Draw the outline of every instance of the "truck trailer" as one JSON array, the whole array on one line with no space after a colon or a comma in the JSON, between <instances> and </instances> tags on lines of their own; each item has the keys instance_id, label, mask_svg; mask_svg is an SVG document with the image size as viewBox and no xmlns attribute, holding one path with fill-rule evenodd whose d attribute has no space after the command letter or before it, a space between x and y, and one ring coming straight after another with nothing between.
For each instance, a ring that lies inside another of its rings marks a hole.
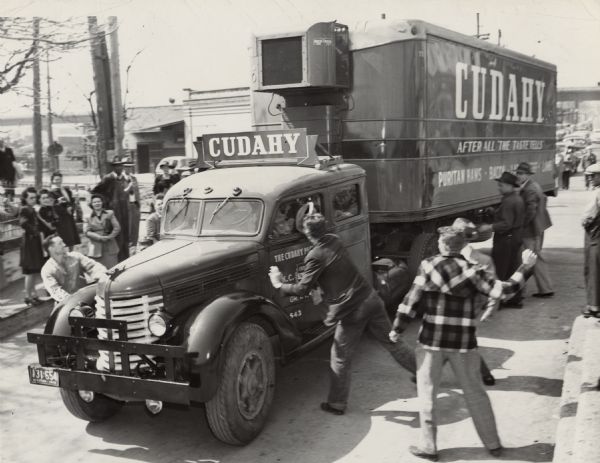
<instances>
[{"instance_id":1,"label":"truck trailer","mask_svg":"<svg viewBox=\"0 0 600 463\"><path fill-rule=\"evenodd\" d=\"M311 245L300 231L303 216L313 210L325 215L329 232L339 235L356 266L373 282L387 302L394 303L422 257L435 253L436 228L460 216L483 220L486 209L500 202L494 179L523 160L530 163L546 193L553 193L555 69L552 65L419 21L364 23L352 31L337 22L319 23L301 32L258 36L253 40L254 132L204 135L195 145L202 156L201 171L178 182L166 195L159 242L109 269L106 281L84 287L56 306L42 333L28 333L28 341L37 345L39 362L28 366L30 383L57 387L67 410L85 421L106 421L128 402L145 402L149 413L159 414L165 403L204 404L208 424L217 438L232 445L245 445L258 435L266 423L273 398L276 366L288 363L330 337L336 327L322 324L328 307L317 297L284 297L269 283L268 268L278 265L286 282L297 281Z\"/></svg>"}]
</instances>

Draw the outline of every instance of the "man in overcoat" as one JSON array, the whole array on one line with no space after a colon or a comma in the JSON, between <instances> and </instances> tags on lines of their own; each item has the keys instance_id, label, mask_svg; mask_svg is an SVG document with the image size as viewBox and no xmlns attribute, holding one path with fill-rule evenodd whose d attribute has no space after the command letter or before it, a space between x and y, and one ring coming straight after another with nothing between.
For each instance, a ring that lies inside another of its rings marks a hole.
<instances>
[{"instance_id":1,"label":"man in overcoat","mask_svg":"<svg viewBox=\"0 0 600 463\"><path fill-rule=\"evenodd\" d=\"M543 245L544 233L552 224L547 208L547 198L540 185L532 178L534 173L529 163L523 162L517 167L516 175L519 180L520 186L520 193L525 205L525 212L523 228L523 244L524 248L529 249L536 253L537 257L537 261L534 270L534 275L538 290L533 296L541 298L548 298L554 295L553 284L549 272L548 264L541 252Z\"/></svg>"},{"instance_id":2,"label":"man in overcoat","mask_svg":"<svg viewBox=\"0 0 600 463\"><path fill-rule=\"evenodd\" d=\"M100 194L107 200L107 209L114 211L115 216L121 227L121 231L116 238L119 249L118 258L119 262L129 257L129 202L130 196L127 188L129 184L128 180L123 172L124 164L123 160L119 156L114 156L112 163L112 170L109 174L105 175L91 192Z\"/></svg>"}]
</instances>

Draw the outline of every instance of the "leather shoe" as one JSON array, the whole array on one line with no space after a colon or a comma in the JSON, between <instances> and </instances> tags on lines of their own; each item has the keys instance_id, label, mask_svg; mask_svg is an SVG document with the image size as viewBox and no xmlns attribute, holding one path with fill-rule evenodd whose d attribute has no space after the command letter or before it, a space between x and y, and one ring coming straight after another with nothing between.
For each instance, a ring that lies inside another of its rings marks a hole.
<instances>
[{"instance_id":1,"label":"leather shoe","mask_svg":"<svg viewBox=\"0 0 600 463\"><path fill-rule=\"evenodd\" d=\"M492 449L488 449L488 452L494 457L498 458L502 456L503 448L501 445L500 447L499 447Z\"/></svg>"},{"instance_id":2,"label":"leather shoe","mask_svg":"<svg viewBox=\"0 0 600 463\"><path fill-rule=\"evenodd\" d=\"M495 379L493 375L489 374L482 377L483 383L486 385L491 386L495 385Z\"/></svg>"},{"instance_id":3,"label":"leather shoe","mask_svg":"<svg viewBox=\"0 0 600 463\"><path fill-rule=\"evenodd\" d=\"M438 461L439 457L440 456L436 453L432 454L424 451L415 446L411 446L410 445L409 450L411 454L417 457L426 459L432 461Z\"/></svg>"},{"instance_id":4,"label":"leather shoe","mask_svg":"<svg viewBox=\"0 0 600 463\"><path fill-rule=\"evenodd\" d=\"M550 298L554 296L554 292L549 292L545 293L536 293L532 294L533 297L540 298Z\"/></svg>"},{"instance_id":5,"label":"leather shoe","mask_svg":"<svg viewBox=\"0 0 600 463\"><path fill-rule=\"evenodd\" d=\"M518 309L522 309L523 307L523 303L519 302L503 302L500 307L505 309L507 308Z\"/></svg>"},{"instance_id":6,"label":"leather shoe","mask_svg":"<svg viewBox=\"0 0 600 463\"><path fill-rule=\"evenodd\" d=\"M591 310L588 308L587 308L582 311L583 318L587 318L591 317L600 318L600 311L592 310Z\"/></svg>"},{"instance_id":7,"label":"leather shoe","mask_svg":"<svg viewBox=\"0 0 600 463\"><path fill-rule=\"evenodd\" d=\"M324 402L320 404L320 408L324 411L335 415L344 415L344 410L342 410L332 407L329 403L325 402Z\"/></svg>"}]
</instances>

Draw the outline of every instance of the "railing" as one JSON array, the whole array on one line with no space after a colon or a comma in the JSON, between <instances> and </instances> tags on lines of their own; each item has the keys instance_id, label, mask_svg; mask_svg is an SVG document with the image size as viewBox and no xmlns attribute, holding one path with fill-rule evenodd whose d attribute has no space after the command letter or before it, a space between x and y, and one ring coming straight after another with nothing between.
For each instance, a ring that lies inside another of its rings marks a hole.
<instances>
[{"instance_id":1,"label":"railing","mask_svg":"<svg viewBox=\"0 0 600 463\"><path fill-rule=\"evenodd\" d=\"M23 230L19 224L18 218L14 218L6 220L0 220L0 245L11 241L16 240L22 236Z\"/></svg>"}]
</instances>

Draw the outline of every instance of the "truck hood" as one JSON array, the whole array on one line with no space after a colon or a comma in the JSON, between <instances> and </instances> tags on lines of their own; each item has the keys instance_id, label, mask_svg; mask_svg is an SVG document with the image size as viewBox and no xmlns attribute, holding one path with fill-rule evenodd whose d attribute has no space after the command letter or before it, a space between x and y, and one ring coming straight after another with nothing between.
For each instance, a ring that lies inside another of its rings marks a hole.
<instances>
[{"instance_id":1,"label":"truck hood","mask_svg":"<svg viewBox=\"0 0 600 463\"><path fill-rule=\"evenodd\" d=\"M155 293L162 290L167 299L174 290L179 290L199 284L206 275L214 275L249 260L256 260L255 256L259 246L256 242L244 241L189 240L176 239L160 241L141 252L129 258L117 266L120 270L110 287L111 297L134 297L144 294Z\"/></svg>"}]
</instances>

